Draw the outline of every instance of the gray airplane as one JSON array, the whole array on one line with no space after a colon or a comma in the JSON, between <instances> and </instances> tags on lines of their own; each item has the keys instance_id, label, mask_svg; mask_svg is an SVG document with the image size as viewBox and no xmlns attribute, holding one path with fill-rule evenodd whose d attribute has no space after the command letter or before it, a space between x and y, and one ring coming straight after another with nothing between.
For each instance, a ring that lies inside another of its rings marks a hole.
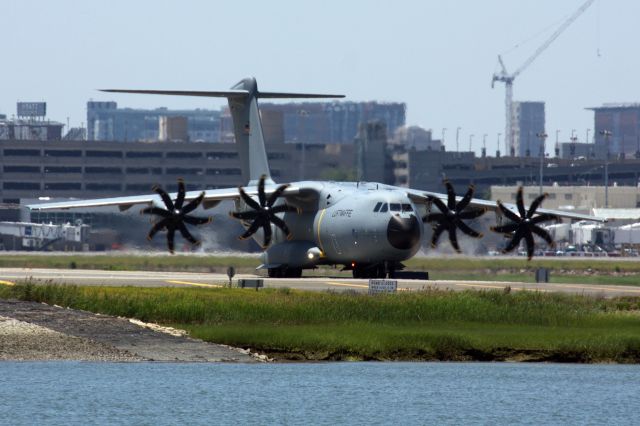
<instances>
[{"instance_id":1,"label":"gray airplane","mask_svg":"<svg viewBox=\"0 0 640 426\"><path fill-rule=\"evenodd\" d=\"M453 186L447 181L445 194L375 183L306 181L275 184L270 175L258 106L258 98L337 98L343 95L299 94L258 91L255 78L247 78L234 85L231 90L214 92L138 90L104 90L110 92L211 97L227 97L232 117L246 187L187 192L181 179L178 183L178 192L169 194L159 187L152 188L155 194L30 205L33 210L63 209L105 206L118 206L122 212L136 205L146 205L140 212L158 217L147 236L150 240L159 231L166 231L168 248L173 253L176 230L193 245L198 243L185 225L202 225L210 222L210 218L190 215L197 207L212 208L224 200L234 200L235 210L229 214L240 221L245 230L240 239L253 238L264 248L262 268L266 268L270 277L300 277L303 269L310 269L320 265L342 265L357 278L371 278L391 276L403 267L401 262L411 258L419 250L424 233L424 223L430 223L434 230L430 244L435 247L443 233L447 232L452 247L459 252L457 230L471 237L480 238L482 234L470 227L468 223L489 210L495 211L498 223L492 230L511 238L504 251L512 251L524 240L529 260L535 251L534 236L538 236L548 244L553 245L552 237L539 224L564 218L605 222L602 218L539 208L546 195L538 196L527 209L523 203L522 188L518 191L515 205L473 198L473 185L462 197L456 196Z\"/></svg>"}]
</instances>

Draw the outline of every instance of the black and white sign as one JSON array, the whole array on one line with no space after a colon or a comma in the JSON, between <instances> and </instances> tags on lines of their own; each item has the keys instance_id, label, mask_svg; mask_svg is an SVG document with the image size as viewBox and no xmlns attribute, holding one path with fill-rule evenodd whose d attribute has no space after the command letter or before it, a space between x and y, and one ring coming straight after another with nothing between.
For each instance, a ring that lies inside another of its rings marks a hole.
<instances>
[{"instance_id":1,"label":"black and white sign","mask_svg":"<svg viewBox=\"0 0 640 426\"><path fill-rule=\"evenodd\" d=\"M18 117L46 117L46 102L17 102L17 113Z\"/></svg>"},{"instance_id":2,"label":"black and white sign","mask_svg":"<svg viewBox=\"0 0 640 426\"><path fill-rule=\"evenodd\" d=\"M391 293L395 293L397 290L397 280L385 279L370 279L369 282L368 293L370 294Z\"/></svg>"}]
</instances>

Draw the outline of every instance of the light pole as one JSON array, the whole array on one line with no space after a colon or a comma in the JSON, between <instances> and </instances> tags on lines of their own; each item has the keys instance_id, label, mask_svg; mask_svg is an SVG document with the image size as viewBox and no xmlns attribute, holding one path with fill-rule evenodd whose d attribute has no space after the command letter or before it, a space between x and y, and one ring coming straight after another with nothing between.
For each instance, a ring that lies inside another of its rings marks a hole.
<instances>
[{"instance_id":1,"label":"light pole","mask_svg":"<svg viewBox=\"0 0 640 426\"><path fill-rule=\"evenodd\" d=\"M443 128L442 131L441 145L444 146L445 146L445 133L447 129L448 128Z\"/></svg>"},{"instance_id":2,"label":"light pole","mask_svg":"<svg viewBox=\"0 0 640 426\"><path fill-rule=\"evenodd\" d=\"M609 139L612 134L612 132L608 130L603 130L598 133L603 136L604 136L606 148L605 163L605 169L604 173L605 173L604 179L605 191L605 208L608 208L608 173L609 151Z\"/></svg>"},{"instance_id":3,"label":"light pole","mask_svg":"<svg viewBox=\"0 0 640 426\"><path fill-rule=\"evenodd\" d=\"M543 170L544 166L545 146L545 141L548 135L544 132L535 134L541 140L540 153L539 177L539 195L542 195L543 191Z\"/></svg>"},{"instance_id":4,"label":"light pole","mask_svg":"<svg viewBox=\"0 0 640 426\"><path fill-rule=\"evenodd\" d=\"M572 158L571 157L572 161L575 157L576 144L578 139L576 135L575 137L575 129L572 129L571 136L570 138L571 142L570 154Z\"/></svg>"},{"instance_id":5,"label":"light pole","mask_svg":"<svg viewBox=\"0 0 640 426\"><path fill-rule=\"evenodd\" d=\"M500 157L500 139L501 133L497 133L497 146L496 157Z\"/></svg>"},{"instance_id":6,"label":"light pole","mask_svg":"<svg viewBox=\"0 0 640 426\"><path fill-rule=\"evenodd\" d=\"M472 149L472 143L474 135L475 134L470 134L469 139L469 150L471 153Z\"/></svg>"},{"instance_id":7,"label":"light pole","mask_svg":"<svg viewBox=\"0 0 640 426\"><path fill-rule=\"evenodd\" d=\"M299 179L302 180L304 179L304 175L306 164L306 136L307 132L305 132L306 122L306 117L308 116L308 112L302 108L299 112L300 121L302 130L299 134L301 142L302 142L301 147L301 160L299 168Z\"/></svg>"},{"instance_id":8,"label":"light pole","mask_svg":"<svg viewBox=\"0 0 640 426\"><path fill-rule=\"evenodd\" d=\"M461 128L462 127L457 127L456 132L456 152L459 152L459 135Z\"/></svg>"},{"instance_id":9,"label":"light pole","mask_svg":"<svg viewBox=\"0 0 640 426\"><path fill-rule=\"evenodd\" d=\"M481 155L483 158L486 157L486 142L487 134L483 134L483 144L482 153Z\"/></svg>"}]
</instances>

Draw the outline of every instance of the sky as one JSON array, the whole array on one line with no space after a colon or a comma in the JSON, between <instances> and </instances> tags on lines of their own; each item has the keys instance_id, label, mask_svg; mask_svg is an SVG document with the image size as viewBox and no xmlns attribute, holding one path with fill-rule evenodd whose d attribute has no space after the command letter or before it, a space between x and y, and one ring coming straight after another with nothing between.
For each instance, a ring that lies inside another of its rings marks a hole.
<instances>
[{"instance_id":1,"label":"sky","mask_svg":"<svg viewBox=\"0 0 640 426\"><path fill-rule=\"evenodd\" d=\"M473 133L473 150L479 151L484 133L489 154L495 152L498 133L504 133L504 84L491 89L491 76L498 70L497 55L502 54L508 70L515 71L584 0L446 0L386 1L342 0L198 1L126 0L94 1L0 0L3 18L0 28L3 57L0 78L0 114L15 115L17 101L47 101L48 118L77 126L86 121L87 100L114 100L123 108L220 108L223 100L100 93L99 88L199 90L225 90L244 77L256 76L260 90L342 93L351 101L377 100L407 103L407 124L433 129L434 137L440 137L444 127L447 149L454 149L456 129L460 127L459 147L467 150ZM514 100L546 101L546 130L552 143L558 129L561 142L569 139L573 129L581 142L593 125L593 112L584 109L608 102L640 102L640 86L637 82L640 56L636 54L640 31L640 2L633 0L597 0L555 42L518 76L514 83Z\"/></svg>"}]
</instances>

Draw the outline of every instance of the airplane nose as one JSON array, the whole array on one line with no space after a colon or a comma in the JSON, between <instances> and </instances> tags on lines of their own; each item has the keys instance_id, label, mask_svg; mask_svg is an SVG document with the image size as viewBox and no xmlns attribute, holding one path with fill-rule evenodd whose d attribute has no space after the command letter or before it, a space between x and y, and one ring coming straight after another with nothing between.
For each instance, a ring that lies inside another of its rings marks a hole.
<instances>
[{"instance_id":1,"label":"airplane nose","mask_svg":"<svg viewBox=\"0 0 640 426\"><path fill-rule=\"evenodd\" d=\"M390 220L387 229L387 237L389 242L394 248L403 250L412 249L419 243L420 237L420 232L419 223L415 215L413 215L409 218L404 218L393 215Z\"/></svg>"}]
</instances>

